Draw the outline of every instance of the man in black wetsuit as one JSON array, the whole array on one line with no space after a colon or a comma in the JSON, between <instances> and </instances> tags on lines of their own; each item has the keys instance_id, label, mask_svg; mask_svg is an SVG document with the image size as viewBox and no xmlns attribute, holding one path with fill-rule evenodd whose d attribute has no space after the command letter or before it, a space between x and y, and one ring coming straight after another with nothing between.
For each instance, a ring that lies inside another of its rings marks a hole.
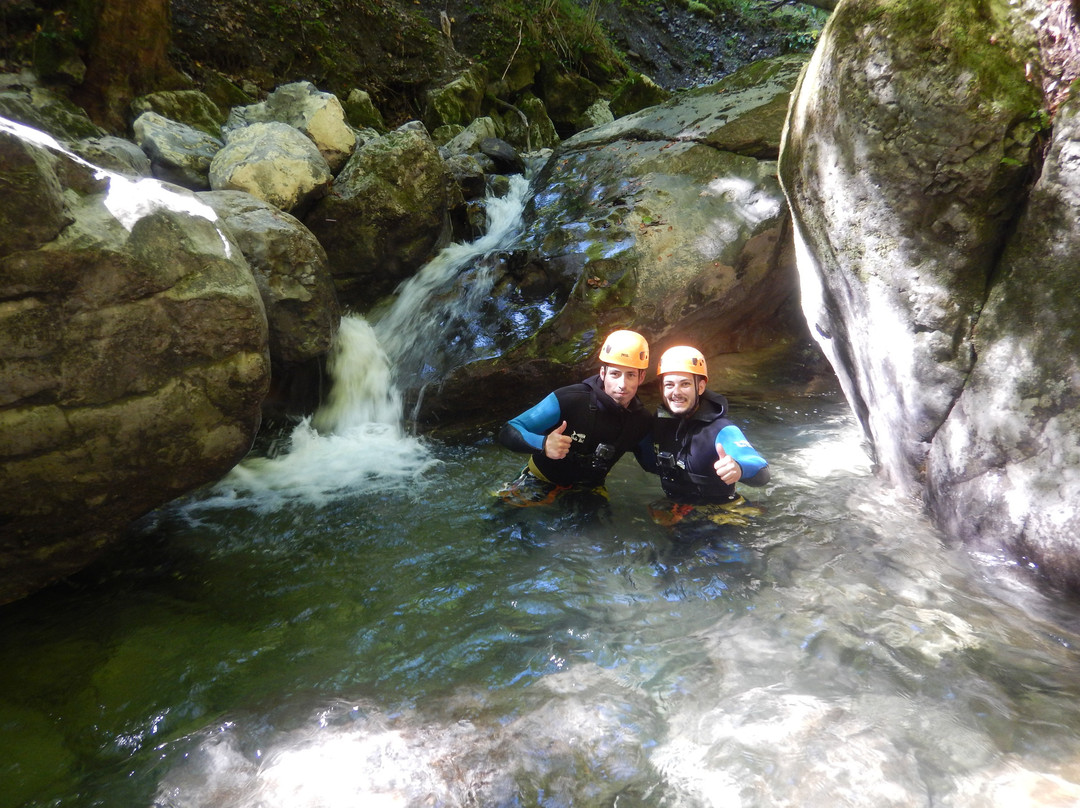
<instances>
[{"instance_id":1,"label":"man in black wetsuit","mask_svg":"<svg viewBox=\"0 0 1080 808\"><path fill-rule=\"evenodd\" d=\"M649 438L653 419L636 395L649 364L649 348L646 340L637 332L621 330L609 335L599 353L601 366L598 374L579 383L559 388L533 407L507 422L499 433L499 442L512 450L530 454L529 463L518 478L501 489L498 495L508 504L519 506L549 503L565 491L595 491L602 494L606 475L625 452L632 451L644 467L651 454Z\"/></svg>"},{"instance_id":2,"label":"man in black wetsuit","mask_svg":"<svg viewBox=\"0 0 1080 808\"><path fill-rule=\"evenodd\" d=\"M665 494L676 504L651 508L656 521L679 521L697 507L701 514L715 522L736 522L745 501L734 489L737 482L761 487L770 481L769 465L729 418L727 402L724 397L707 389L708 374L704 357L696 348L677 346L665 351L660 360L658 370L663 405L658 408L653 434L657 468Z\"/></svg>"}]
</instances>

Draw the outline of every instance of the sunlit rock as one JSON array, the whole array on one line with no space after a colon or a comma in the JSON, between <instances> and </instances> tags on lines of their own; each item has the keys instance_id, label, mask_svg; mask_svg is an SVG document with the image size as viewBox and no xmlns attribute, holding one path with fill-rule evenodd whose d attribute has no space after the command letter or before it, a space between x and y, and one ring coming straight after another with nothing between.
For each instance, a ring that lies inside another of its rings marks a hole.
<instances>
[{"instance_id":1,"label":"sunlit rock","mask_svg":"<svg viewBox=\"0 0 1080 808\"><path fill-rule=\"evenodd\" d=\"M471 121L462 131L455 135L444 145L440 147L439 152L445 157L461 154L474 153L480 151L479 145L484 139L498 137L499 130L494 120L490 117L484 116Z\"/></svg>"},{"instance_id":2,"label":"sunlit rock","mask_svg":"<svg viewBox=\"0 0 1080 808\"><path fill-rule=\"evenodd\" d=\"M929 501L934 514L954 534L970 540L984 538L1006 542L1016 553L1038 564L1051 579L1071 585L1080 584L1080 365L1080 298L1076 297L1080 273L1080 100L1073 96L1055 117L1053 140L1040 177L1000 261L998 280L992 287L973 334L975 366L943 425L934 437L927 463Z\"/></svg>"},{"instance_id":3,"label":"sunlit rock","mask_svg":"<svg viewBox=\"0 0 1080 808\"><path fill-rule=\"evenodd\" d=\"M113 136L104 136L83 139L71 145L71 150L93 165L122 174L130 178L152 177L152 163L144 151L130 141Z\"/></svg>"},{"instance_id":4,"label":"sunlit rock","mask_svg":"<svg viewBox=\"0 0 1080 808\"><path fill-rule=\"evenodd\" d=\"M287 212L296 212L299 216L327 193L333 178L329 165L311 140L293 127L279 122L253 124L231 132L226 145L215 156L209 167L209 184L213 190L233 190L244 191Z\"/></svg>"},{"instance_id":5,"label":"sunlit rock","mask_svg":"<svg viewBox=\"0 0 1080 808\"><path fill-rule=\"evenodd\" d=\"M221 140L189 125L170 120L155 112L144 112L133 123L134 140L150 159L153 173L155 177L195 191L208 190L211 186L208 176L212 161L223 146Z\"/></svg>"},{"instance_id":6,"label":"sunlit rock","mask_svg":"<svg viewBox=\"0 0 1080 808\"><path fill-rule=\"evenodd\" d=\"M291 126L312 140L332 171L336 172L346 162L356 145L356 138L346 119L345 111L339 99L333 94L320 91L310 82L302 81L280 86L261 103L242 107L234 107L230 112L225 127L228 133L252 124L278 122ZM230 143L233 137L230 133L227 138Z\"/></svg>"},{"instance_id":7,"label":"sunlit rock","mask_svg":"<svg viewBox=\"0 0 1080 808\"><path fill-rule=\"evenodd\" d=\"M1078 248L1075 155L1075 112L1069 103L1053 118L1054 141L1034 190L1028 184L1040 165L1052 105L1074 76L1049 46L1040 53L1036 35L1046 14L1077 31L1077 19L1066 3L1020 2L984 15L974 13L974 4L957 0L926 7L918 18L854 3L838 5L792 103L780 173L794 214L805 313L871 440L883 475L911 494L928 496L933 515L955 535L1008 548L1060 583L1079 585L1076 501L1079 493L1078 382L1075 291Z\"/></svg>"}]
</instances>

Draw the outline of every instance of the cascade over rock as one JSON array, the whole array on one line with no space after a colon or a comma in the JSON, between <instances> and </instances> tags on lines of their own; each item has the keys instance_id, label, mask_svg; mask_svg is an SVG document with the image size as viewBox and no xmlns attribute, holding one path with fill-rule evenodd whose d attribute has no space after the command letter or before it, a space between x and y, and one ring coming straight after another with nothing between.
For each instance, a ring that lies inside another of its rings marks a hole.
<instances>
[{"instance_id":1,"label":"cascade over rock","mask_svg":"<svg viewBox=\"0 0 1080 808\"><path fill-rule=\"evenodd\" d=\"M524 250L507 262L504 278L493 293L492 309L514 308L514 317L494 317L506 348L502 357L474 362L449 374L438 394L424 397L422 419L436 419L444 413L460 418L488 407L492 396L476 395L476 385L488 381L499 389L500 404L511 409L575 375L593 372L598 332L630 326L645 334L657 356L664 347L689 340L710 356L762 349L803 337L805 327L798 306L788 211L776 175L776 158L788 96L806 58L780 57L703 89L678 95L667 102L580 133L561 143L533 183L534 195L525 212ZM528 317L524 302L555 313L538 316L524 335L520 326Z\"/></svg>"},{"instance_id":2,"label":"cascade over rock","mask_svg":"<svg viewBox=\"0 0 1080 808\"><path fill-rule=\"evenodd\" d=\"M1051 12L1069 20L1076 38L1075 13L1066 2L1031 0L1000 6L965 0L878 3L842 1L824 31L790 108L780 174L793 211L805 312L873 446L881 472L907 492L926 496L933 516L953 533L1047 563L1043 571L1059 582L1080 586L1076 483L1080 460L1075 439L1080 385L1076 362L1077 196L1080 179L1074 171L1075 109L1068 103L1054 120L1054 143L1031 196L1028 182L1040 165L1051 88L1068 86L1070 77L1036 40L1040 18Z\"/></svg>"},{"instance_id":3,"label":"cascade over rock","mask_svg":"<svg viewBox=\"0 0 1080 808\"><path fill-rule=\"evenodd\" d=\"M218 224L211 208L154 180L130 181L117 175L102 180L84 164L3 131L0 135L0 161L26 180L5 195L5 205L41 212L39 225L0 245L0 523L0 603L10 601L85 566L122 537L133 519L227 472L249 449L260 421L260 406L269 384L266 317L258 288L239 248Z\"/></svg>"}]
</instances>

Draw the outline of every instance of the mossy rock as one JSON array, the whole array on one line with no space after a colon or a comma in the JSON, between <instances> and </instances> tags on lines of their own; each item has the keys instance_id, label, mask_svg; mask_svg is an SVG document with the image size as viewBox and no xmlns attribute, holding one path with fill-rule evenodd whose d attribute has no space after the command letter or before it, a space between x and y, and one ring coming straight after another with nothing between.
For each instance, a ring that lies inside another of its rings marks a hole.
<instances>
[{"instance_id":1,"label":"mossy rock","mask_svg":"<svg viewBox=\"0 0 1080 808\"><path fill-rule=\"evenodd\" d=\"M221 125L225 122L225 117L219 107L206 93L196 90L178 90L157 92L136 98L131 102L132 120L136 119L144 112L154 112L166 118L189 126L217 138L221 138Z\"/></svg>"}]
</instances>

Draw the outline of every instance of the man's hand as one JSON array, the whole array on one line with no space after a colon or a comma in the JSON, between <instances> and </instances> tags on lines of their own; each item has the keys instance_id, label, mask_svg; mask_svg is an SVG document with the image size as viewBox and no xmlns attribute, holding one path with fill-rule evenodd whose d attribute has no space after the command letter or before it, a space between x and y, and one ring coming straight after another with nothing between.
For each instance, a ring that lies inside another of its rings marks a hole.
<instances>
[{"instance_id":1,"label":"man's hand","mask_svg":"<svg viewBox=\"0 0 1080 808\"><path fill-rule=\"evenodd\" d=\"M545 456L551 459L556 460L564 458L567 454L572 443L571 437L563 434L567 426L565 419L563 422L545 437L543 445Z\"/></svg>"},{"instance_id":2,"label":"man's hand","mask_svg":"<svg viewBox=\"0 0 1080 808\"><path fill-rule=\"evenodd\" d=\"M714 465L715 472L726 484L733 484L739 481L742 476L742 468L734 459L728 456L722 445L717 444L718 458Z\"/></svg>"}]
</instances>

